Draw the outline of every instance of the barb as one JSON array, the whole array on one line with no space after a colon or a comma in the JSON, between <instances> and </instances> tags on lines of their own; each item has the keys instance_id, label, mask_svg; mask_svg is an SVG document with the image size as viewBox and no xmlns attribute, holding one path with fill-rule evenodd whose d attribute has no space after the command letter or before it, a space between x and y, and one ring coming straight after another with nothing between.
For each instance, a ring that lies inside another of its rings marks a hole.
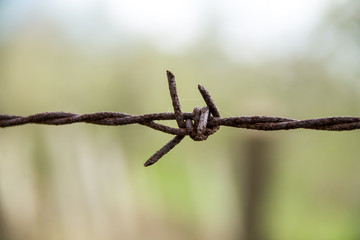
<instances>
[{"instance_id":1,"label":"barb","mask_svg":"<svg viewBox=\"0 0 360 240\"><path fill-rule=\"evenodd\" d=\"M156 113L140 115L132 115L116 112L101 112L85 114L80 114L61 112L48 112L40 113L28 116L4 115L0 115L0 127L4 128L7 127L28 124L62 125L83 122L93 124L113 126L118 126L132 124L140 124L168 134L176 135L172 140L159 150L146 161L144 165L149 166L155 163L184 139L185 136L189 136L196 141L203 141L216 132L222 126L268 131L283 130L289 130L301 128L306 129L336 131L342 131L360 129L360 117L335 117L301 120L267 116L241 116L237 117L221 118L218 110L208 91L201 85L197 86L207 106L201 108L195 107L192 113L182 112L177 92L176 84L174 75L169 71L167 71L168 83L174 111L174 113ZM171 127L155 122L163 120L177 120L178 128Z\"/></svg>"}]
</instances>

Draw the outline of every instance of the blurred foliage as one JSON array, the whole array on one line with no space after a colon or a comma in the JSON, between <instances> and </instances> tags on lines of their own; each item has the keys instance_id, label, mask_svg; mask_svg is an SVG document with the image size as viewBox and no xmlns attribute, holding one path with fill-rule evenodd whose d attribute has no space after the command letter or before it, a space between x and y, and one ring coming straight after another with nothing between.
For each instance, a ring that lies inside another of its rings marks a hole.
<instances>
[{"instance_id":1,"label":"blurred foliage","mask_svg":"<svg viewBox=\"0 0 360 240\"><path fill-rule=\"evenodd\" d=\"M358 78L360 74L358 66L358 62L360 61L360 46L359 42L360 38L360 20L359 16L360 12L360 6L359 1L353 0L348 0L343 3L337 4L331 8L318 28L313 34L311 54L316 56L328 69L329 72L341 79L354 81L357 86L359 86Z\"/></svg>"},{"instance_id":2,"label":"blurred foliage","mask_svg":"<svg viewBox=\"0 0 360 240\"><path fill-rule=\"evenodd\" d=\"M106 127L82 124L56 127L31 125L0 130L0 228L6 229L6 239L235 239L241 231L242 217L241 205L243 198L236 165L244 161L244 141L253 134L269 138L273 145L273 167L262 218L268 239L358 239L360 211L359 143L360 137L358 131L335 133L300 130L282 132L260 133L247 130L224 128L205 142L196 143L188 138L153 167L144 169L142 163L172 137L141 126ZM243 115L271 115L302 119L326 116L357 116L360 109L359 83L355 81L345 81L329 71L327 59L310 58L319 39L315 38L308 51L301 56L289 56L282 59L270 59L256 65L243 62L234 62L221 52L212 36L205 36L185 52L173 54L160 53L145 42L140 41L101 52L78 47L65 37L62 30L49 22L40 26L31 21L10 39L0 44L0 109L3 113L24 115L48 111L65 111L82 113L104 111L116 111L136 114L172 111L165 73L167 69L175 73L183 110L189 112L196 106L204 106L196 85L200 83L207 87L219 108L223 117ZM357 0L342 5L343 11L333 10L325 19L326 23L342 31L334 35L350 38L359 49L358 17L359 5Z\"/></svg>"},{"instance_id":3,"label":"blurred foliage","mask_svg":"<svg viewBox=\"0 0 360 240\"><path fill-rule=\"evenodd\" d=\"M332 27L339 32L338 36L340 37L346 38L351 41L353 41L355 47L359 48L360 32L359 26L360 24L360 19L359 15L360 11L360 5L359 1L354 0L350 0L345 4L338 7L340 8L333 9L327 17L331 23Z\"/></svg>"}]
</instances>

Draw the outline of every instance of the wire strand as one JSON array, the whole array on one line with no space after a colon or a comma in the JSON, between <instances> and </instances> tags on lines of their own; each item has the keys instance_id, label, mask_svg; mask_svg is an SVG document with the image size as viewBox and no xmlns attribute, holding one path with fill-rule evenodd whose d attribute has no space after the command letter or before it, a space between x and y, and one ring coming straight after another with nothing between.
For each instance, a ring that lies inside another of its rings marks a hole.
<instances>
[{"instance_id":1,"label":"wire strand","mask_svg":"<svg viewBox=\"0 0 360 240\"><path fill-rule=\"evenodd\" d=\"M305 129L335 131L344 131L360 129L360 117L334 117L300 120L279 117L265 116L245 116L221 118L219 111L209 93L201 84L198 88L207 106L201 109L195 106L193 113L182 112L181 107L177 93L175 78L171 72L167 70L168 82L174 113L155 113L139 115L132 115L119 112L100 112L84 114L80 114L63 112L49 112L39 113L27 116L7 115L0 115L0 126L2 128L27 124L62 125L77 123L81 122L93 124L112 126L119 126L133 124L141 124L156 130L176 136L168 143L146 161L145 166L149 166L155 163L179 143L185 136L189 136L196 141L202 141L207 139L207 137L213 134L222 126L251 129L265 131L290 130L300 128ZM163 121L176 120L178 128L170 127L153 121Z\"/></svg>"}]
</instances>

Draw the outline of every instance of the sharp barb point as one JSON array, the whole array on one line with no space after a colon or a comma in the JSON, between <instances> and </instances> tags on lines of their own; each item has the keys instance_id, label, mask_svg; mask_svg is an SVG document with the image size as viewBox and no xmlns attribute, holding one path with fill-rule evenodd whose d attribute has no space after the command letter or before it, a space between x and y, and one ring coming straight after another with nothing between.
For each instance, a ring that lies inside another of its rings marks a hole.
<instances>
[{"instance_id":1,"label":"sharp barb point","mask_svg":"<svg viewBox=\"0 0 360 240\"><path fill-rule=\"evenodd\" d=\"M179 129L180 128L184 128L185 124L182 111L181 112L181 107L177 92L177 90L175 78L173 74L171 72L167 71L168 81L170 94L174 111L174 112Z\"/></svg>"},{"instance_id":2,"label":"sharp barb point","mask_svg":"<svg viewBox=\"0 0 360 240\"><path fill-rule=\"evenodd\" d=\"M209 108L211 114L215 117L220 117L220 114L217 108L215 103L211 97L210 94L205 87L199 84L198 86L198 90L199 90L205 102Z\"/></svg>"},{"instance_id":3,"label":"sharp barb point","mask_svg":"<svg viewBox=\"0 0 360 240\"><path fill-rule=\"evenodd\" d=\"M180 143L185 136L176 136L159 150L148 159L144 164L145 167L152 165L157 162L157 161L171 150L178 144Z\"/></svg>"},{"instance_id":4,"label":"sharp barb point","mask_svg":"<svg viewBox=\"0 0 360 240\"><path fill-rule=\"evenodd\" d=\"M173 73L171 71L167 70L166 73L167 73L167 77L170 78L174 78L175 77Z\"/></svg>"}]
</instances>

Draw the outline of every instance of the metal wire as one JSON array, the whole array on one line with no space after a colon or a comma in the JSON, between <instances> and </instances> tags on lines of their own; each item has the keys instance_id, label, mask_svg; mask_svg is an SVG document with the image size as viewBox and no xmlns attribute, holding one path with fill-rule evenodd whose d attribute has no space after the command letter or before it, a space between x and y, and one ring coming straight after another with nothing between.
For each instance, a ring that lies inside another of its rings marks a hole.
<instances>
[{"instance_id":1,"label":"metal wire","mask_svg":"<svg viewBox=\"0 0 360 240\"><path fill-rule=\"evenodd\" d=\"M101 112L86 114L80 114L61 112L48 112L40 113L28 116L4 115L0 115L0 127L4 128L12 126L17 126L31 123L35 124L58 125L62 125L83 122L93 124L115 126L133 124L140 124L169 134L176 135L174 138L147 160L144 165L149 166L155 163L164 155L181 142L184 137L188 135L195 141L202 141L207 139L207 137L213 134L222 126L260 130L264 131L287 130L302 128L306 129L336 131L342 131L360 129L360 117L335 117L301 120L267 116L241 116L237 117L221 118L218 110L208 91L201 85L197 86L207 106L201 108L195 107L193 113L182 112L181 107L177 93L175 78L171 72L167 70L168 83L174 111L174 113L158 113L139 115L135 116L123 113L115 112ZM171 127L155 122L163 120L176 120L178 128Z\"/></svg>"}]
</instances>

